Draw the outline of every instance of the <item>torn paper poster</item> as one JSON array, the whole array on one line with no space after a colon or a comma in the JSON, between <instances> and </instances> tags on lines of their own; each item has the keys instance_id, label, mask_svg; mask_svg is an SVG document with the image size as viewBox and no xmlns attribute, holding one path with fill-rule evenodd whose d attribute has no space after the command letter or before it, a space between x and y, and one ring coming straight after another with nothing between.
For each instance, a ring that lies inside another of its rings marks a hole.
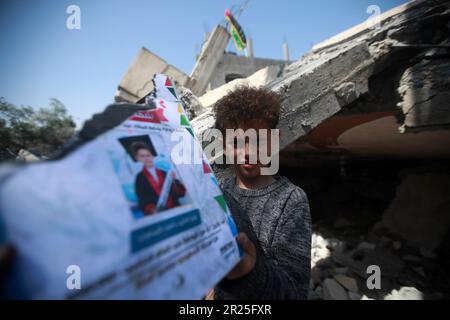
<instances>
[{"instance_id":1,"label":"torn paper poster","mask_svg":"<svg viewBox=\"0 0 450 320\"><path fill-rule=\"evenodd\" d=\"M240 259L240 253L234 238L237 231L217 182L196 138L171 80L162 74L154 77L155 91L146 100L152 107L145 105L120 125L100 135L60 160L27 165L3 180L0 187L0 210L8 241L17 250L17 262L12 279L15 297L47 299L199 299L229 272ZM180 148L180 141L189 145L193 161L189 163L177 161L174 149ZM177 141L174 136L184 138Z\"/></svg>"}]
</instances>

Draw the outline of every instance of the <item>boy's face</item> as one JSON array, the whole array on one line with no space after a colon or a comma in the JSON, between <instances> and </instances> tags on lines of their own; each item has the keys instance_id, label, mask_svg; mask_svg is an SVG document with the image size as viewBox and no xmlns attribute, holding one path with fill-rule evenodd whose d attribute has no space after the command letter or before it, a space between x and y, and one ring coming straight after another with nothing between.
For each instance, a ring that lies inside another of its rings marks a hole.
<instances>
[{"instance_id":1,"label":"boy's face","mask_svg":"<svg viewBox=\"0 0 450 320\"><path fill-rule=\"evenodd\" d=\"M249 129L254 129L256 132L257 142L256 140L252 146L248 138L244 138L245 140L238 144L235 138L234 141L230 141L226 146L225 152L231 148L234 150L234 165L238 175L243 178L251 179L257 177L261 174L261 167L263 166L259 160L259 156L260 152L267 155L271 154L271 147L270 143L271 139L271 129L269 123L263 119L256 119L238 124L235 129L241 129L245 132ZM267 130L267 136L265 137L260 134L260 129ZM237 159L243 159L245 163L237 163ZM251 161L255 159L257 161Z\"/></svg>"},{"instance_id":2,"label":"boy's face","mask_svg":"<svg viewBox=\"0 0 450 320\"><path fill-rule=\"evenodd\" d=\"M154 157L150 151L146 149L143 148L138 150L135 157L137 158L135 159L142 163L145 167L149 168L153 167L154 163Z\"/></svg>"}]
</instances>

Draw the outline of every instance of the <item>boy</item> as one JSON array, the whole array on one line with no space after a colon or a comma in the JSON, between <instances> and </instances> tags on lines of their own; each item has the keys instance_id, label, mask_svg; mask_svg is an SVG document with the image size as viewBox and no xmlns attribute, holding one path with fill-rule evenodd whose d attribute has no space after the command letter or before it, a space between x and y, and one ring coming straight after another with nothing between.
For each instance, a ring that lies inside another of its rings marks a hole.
<instances>
[{"instance_id":1,"label":"boy","mask_svg":"<svg viewBox=\"0 0 450 320\"><path fill-rule=\"evenodd\" d=\"M236 266L217 286L214 291L214 299L307 299L309 290L310 272L311 221L307 196L302 189L294 185L286 177L261 175L262 164L259 160L255 163L250 163L251 155L249 142L245 141L240 149L234 144L225 146L225 154L234 148L234 153L244 153L245 164L233 164L235 175L222 183L223 192L240 232L236 239L245 253L243 258ZM277 126L280 110L280 103L278 94L267 90L244 87L240 87L218 101L214 107L216 126L225 135L227 129L257 129L266 129L269 133ZM261 139L257 139L261 145Z\"/></svg>"}]
</instances>

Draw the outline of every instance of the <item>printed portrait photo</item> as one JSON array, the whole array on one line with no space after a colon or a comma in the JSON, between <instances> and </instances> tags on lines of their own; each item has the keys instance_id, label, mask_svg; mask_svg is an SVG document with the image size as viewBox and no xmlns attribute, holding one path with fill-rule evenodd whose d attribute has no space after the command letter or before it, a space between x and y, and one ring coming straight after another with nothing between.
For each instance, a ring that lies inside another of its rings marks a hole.
<instances>
[{"instance_id":1,"label":"printed portrait photo","mask_svg":"<svg viewBox=\"0 0 450 320\"><path fill-rule=\"evenodd\" d=\"M134 191L135 204L132 210L136 218L153 215L163 211L177 207L188 202L185 185L177 175L176 169L170 162L169 157L164 150L158 150L148 135L140 135L138 136L123 137L118 139L132 163L131 169L133 177L132 183Z\"/></svg>"}]
</instances>

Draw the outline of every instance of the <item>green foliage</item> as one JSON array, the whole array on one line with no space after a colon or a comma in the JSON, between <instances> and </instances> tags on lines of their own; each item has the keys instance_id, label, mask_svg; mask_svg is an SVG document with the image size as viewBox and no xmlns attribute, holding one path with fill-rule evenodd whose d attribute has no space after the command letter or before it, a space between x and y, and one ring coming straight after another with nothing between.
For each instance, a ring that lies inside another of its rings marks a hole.
<instances>
[{"instance_id":1,"label":"green foliage","mask_svg":"<svg viewBox=\"0 0 450 320\"><path fill-rule=\"evenodd\" d=\"M41 156L48 156L57 149L73 135L75 130L75 124L72 118L67 112L66 107L58 99L51 98L48 107L35 110L28 106L16 106L7 102L4 98L0 98L0 161L10 159L15 157L22 148Z\"/></svg>"}]
</instances>

